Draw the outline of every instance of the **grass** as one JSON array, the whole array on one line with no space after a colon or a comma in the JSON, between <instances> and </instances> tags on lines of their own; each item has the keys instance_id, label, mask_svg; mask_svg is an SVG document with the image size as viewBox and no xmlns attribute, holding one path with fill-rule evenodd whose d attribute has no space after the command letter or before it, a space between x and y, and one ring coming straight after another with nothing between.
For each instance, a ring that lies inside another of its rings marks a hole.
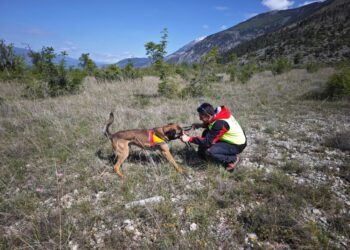
<instances>
[{"instance_id":1,"label":"grass","mask_svg":"<svg viewBox=\"0 0 350 250\"><path fill-rule=\"evenodd\" d=\"M235 249L248 246L245 240L247 233L255 233L257 237L256 248L271 248L283 245L292 248L332 248L345 249L344 242L349 244L349 227L341 221L349 221L347 200L349 196L349 159L343 139L349 125L349 104L346 100L324 101L303 98L304 94L325 83L334 70L326 67L313 74L299 69L275 76L270 72L263 72L255 75L244 85L237 82L218 82L211 85L218 91L217 96L182 99L166 99L157 95L158 79L146 76L143 80L98 83L92 78L86 78L82 94L35 100L23 99L23 90L20 83L0 83L0 154L1 158L0 197L0 245L2 249L31 248L40 249L69 248L75 245L79 248L146 248ZM217 164L205 164L201 167L189 166L188 161L195 153L179 141L171 142L171 151L179 163L189 170L193 178L188 180L175 172L174 168L157 153L132 148L130 156L124 164L122 170L126 177L123 181L113 173L113 157L110 143L101 132L111 110L115 111L115 119L111 131L133 128L150 128L173 122L188 125L198 121L196 108L203 100L217 105L227 105L245 129L248 137L248 146L242 155L243 161L235 173L228 173ZM155 205L126 209L124 205L129 202L160 195L164 201ZM323 225L320 216L308 213L309 209L318 209L328 224ZM337 178L342 179L342 185L335 186ZM325 179L318 178L319 174L326 175ZM130 226L124 221L132 221ZM297 181L304 177L304 182Z\"/></svg>"}]
</instances>

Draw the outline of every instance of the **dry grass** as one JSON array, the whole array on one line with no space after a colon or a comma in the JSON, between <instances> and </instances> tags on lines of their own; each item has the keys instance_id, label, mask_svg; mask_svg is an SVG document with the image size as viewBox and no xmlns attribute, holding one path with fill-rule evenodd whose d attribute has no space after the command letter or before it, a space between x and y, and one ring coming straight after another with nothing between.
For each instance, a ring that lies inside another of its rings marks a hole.
<instances>
[{"instance_id":1,"label":"dry grass","mask_svg":"<svg viewBox=\"0 0 350 250\"><path fill-rule=\"evenodd\" d=\"M285 74L274 76L268 71L255 76L246 84L219 82L213 86L217 91L212 98L166 99L157 96L157 79L152 77L126 82L97 83L93 78L86 79L82 93L78 95L38 100L28 100L21 97L23 92L20 84L0 83L0 153L1 159L0 196L0 246L5 249L22 248L48 249L57 248L142 248L234 248L250 246L245 240L246 233L256 233L260 241L253 244L264 248L284 244L294 248L331 247L345 248L342 242L349 243L349 227L338 222L347 217L349 195L348 170L345 166L349 159L345 151L325 146L325 139L342 131L350 131L349 103L345 101L332 102L301 99L303 95L324 83L333 70L323 69L311 75L304 70L293 70ZM171 143L171 149L176 159L189 170L193 178L188 180L177 174L173 168L156 153L133 148L131 155L122 167L127 179L121 180L112 171L113 156L110 144L102 134L102 129L111 109L116 113L112 131L134 128L151 128L171 122L187 125L197 121L196 108L203 100L218 105L227 105L246 130L249 140L249 146L243 154L244 160L239 170L230 175L218 166L209 164L201 168L189 166L185 157L194 154L178 141ZM128 202L157 195L163 196L165 201L155 206L139 207L127 210L123 207ZM320 209L321 215L315 218L307 212L309 207ZM333 180L343 180L339 186L332 186ZM329 223L324 226L320 217L325 217ZM274 206L279 206L281 210L269 210ZM197 230L189 230L194 222ZM319 175L322 179L312 178Z\"/></svg>"}]
</instances>

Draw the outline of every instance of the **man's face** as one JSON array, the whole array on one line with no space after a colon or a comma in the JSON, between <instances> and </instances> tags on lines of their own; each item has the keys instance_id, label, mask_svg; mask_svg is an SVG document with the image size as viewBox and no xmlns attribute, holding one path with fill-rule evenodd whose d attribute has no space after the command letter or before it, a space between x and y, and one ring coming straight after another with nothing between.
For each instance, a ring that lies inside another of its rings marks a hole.
<instances>
[{"instance_id":1,"label":"man's face","mask_svg":"<svg viewBox=\"0 0 350 250\"><path fill-rule=\"evenodd\" d=\"M208 114L203 114L199 113L199 119L205 124L209 124L211 119L212 119L212 116Z\"/></svg>"}]
</instances>

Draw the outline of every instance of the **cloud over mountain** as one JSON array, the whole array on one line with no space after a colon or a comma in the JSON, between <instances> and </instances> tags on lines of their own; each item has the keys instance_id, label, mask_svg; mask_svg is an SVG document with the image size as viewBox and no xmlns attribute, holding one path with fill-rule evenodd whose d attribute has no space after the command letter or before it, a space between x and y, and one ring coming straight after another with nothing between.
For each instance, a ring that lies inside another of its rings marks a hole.
<instances>
[{"instance_id":1,"label":"cloud over mountain","mask_svg":"<svg viewBox=\"0 0 350 250\"><path fill-rule=\"evenodd\" d=\"M287 0L263 0L262 3L263 5L267 7L271 10L283 10L287 9L293 5L294 3L293 1Z\"/></svg>"}]
</instances>

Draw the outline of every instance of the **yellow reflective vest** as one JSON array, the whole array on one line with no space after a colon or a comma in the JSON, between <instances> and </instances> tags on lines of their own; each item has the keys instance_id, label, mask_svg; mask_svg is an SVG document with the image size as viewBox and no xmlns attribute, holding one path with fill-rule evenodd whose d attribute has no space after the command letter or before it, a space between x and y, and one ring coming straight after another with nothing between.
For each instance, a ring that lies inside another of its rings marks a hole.
<instances>
[{"instance_id":1,"label":"yellow reflective vest","mask_svg":"<svg viewBox=\"0 0 350 250\"><path fill-rule=\"evenodd\" d=\"M226 142L232 144L240 145L245 144L246 140L246 137L241 127L234 117L232 115L227 119L219 119L225 121L229 124L229 130L222 135L219 140L220 141ZM212 128L212 127L217 120L209 124L208 128L209 128L210 131Z\"/></svg>"}]
</instances>

